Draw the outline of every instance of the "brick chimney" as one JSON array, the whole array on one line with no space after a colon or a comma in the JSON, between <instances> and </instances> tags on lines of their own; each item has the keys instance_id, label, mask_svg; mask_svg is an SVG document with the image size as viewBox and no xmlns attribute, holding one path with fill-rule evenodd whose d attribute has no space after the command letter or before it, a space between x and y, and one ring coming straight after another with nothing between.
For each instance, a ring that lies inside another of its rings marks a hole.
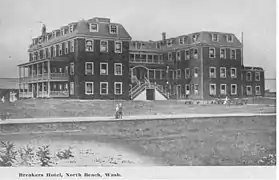
<instances>
[{"instance_id":1,"label":"brick chimney","mask_svg":"<svg viewBox=\"0 0 279 180\"><path fill-rule=\"evenodd\" d=\"M166 32L163 32L162 35L162 41L165 42L166 38Z\"/></svg>"}]
</instances>

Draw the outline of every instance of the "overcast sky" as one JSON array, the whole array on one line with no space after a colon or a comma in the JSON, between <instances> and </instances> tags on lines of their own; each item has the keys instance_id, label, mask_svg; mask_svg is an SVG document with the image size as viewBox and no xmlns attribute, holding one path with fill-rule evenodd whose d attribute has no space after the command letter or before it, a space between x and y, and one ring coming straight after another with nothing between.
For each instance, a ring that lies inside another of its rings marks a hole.
<instances>
[{"instance_id":1,"label":"overcast sky","mask_svg":"<svg viewBox=\"0 0 279 180\"><path fill-rule=\"evenodd\" d=\"M71 22L94 17L110 17L112 22L121 23L127 30L134 40L159 40L163 31L167 33L167 37L173 37L181 35L204 30L234 33L240 40L242 30L244 33L244 63L247 65L263 67L266 71L266 77L271 78L275 78L276 64L276 0L21 0L0 0L0 77L16 77L18 73L16 65L28 61L27 47L31 42L31 38L40 35L41 31L41 25L38 21L44 22L47 27L47 31L51 31Z\"/></svg>"}]
</instances>

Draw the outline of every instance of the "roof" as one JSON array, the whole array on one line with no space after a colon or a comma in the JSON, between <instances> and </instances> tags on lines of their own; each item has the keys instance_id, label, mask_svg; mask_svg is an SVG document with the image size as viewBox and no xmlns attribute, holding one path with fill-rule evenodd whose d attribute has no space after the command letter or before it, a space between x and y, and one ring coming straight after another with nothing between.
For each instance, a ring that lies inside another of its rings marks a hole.
<instances>
[{"instance_id":1,"label":"roof","mask_svg":"<svg viewBox=\"0 0 279 180\"><path fill-rule=\"evenodd\" d=\"M18 89L18 78L0 78L0 89Z\"/></svg>"},{"instance_id":2,"label":"roof","mask_svg":"<svg viewBox=\"0 0 279 180\"><path fill-rule=\"evenodd\" d=\"M217 46L232 47L241 48L242 44L234 34L230 33L219 32L201 31L202 32L197 32L185 35L181 35L176 37L168 38L167 37L166 41L172 41L172 45L169 47L166 46L166 42L161 41L163 40L157 41L131 41L130 48L130 50L141 51L143 51L147 49L151 49L155 51L161 50L160 49L155 48L157 43L158 43L162 46L161 51L163 49L168 50L166 49L182 48L199 43L200 44L213 46ZM212 40L213 34L217 34L219 38L219 42L215 42ZM233 42L227 42L227 35L231 35L233 38ZM136 46L136 43L140 43L145 44L139 50ZM192 43L192 39L193 35L198 35L197 37L197 41ZM180 38L183 42L183 44L179 44Z\"/></svg>"},{"instance_id":3,"label":"roof","mask_svg":"<svg viewBox=\"0 0 279 180\"><path fill-rule=\"evenodd\" d=\"M131 40L131 37L124 27L121 24L117 23L111 23L109 18L100 18L96 17L89 20L81 20L77 22L74 22L75 26L75 28L74 32L66 34L62 36L59 36L55 38L37 45L31 45L29 51L31 51L42 47L43 46L47 46L52 45L61 41L62 41L78 36L82 35L94 37L106 37L118 39L124 39ZM117 25L118 27L118 34L110 34L109 31L109 25ZM98 24L99 31L97 32L90 32L89 25L91 23ZM65 27L64 25L58 29L53 30L52 32L56 31L60 31L61 28ZM51 32L46 32L46 34L51 34ZM38 37L32 39L36 39L41 37L43 36ZM74 23L69 23L72 24Z\"/></svg>"}]
</instances>

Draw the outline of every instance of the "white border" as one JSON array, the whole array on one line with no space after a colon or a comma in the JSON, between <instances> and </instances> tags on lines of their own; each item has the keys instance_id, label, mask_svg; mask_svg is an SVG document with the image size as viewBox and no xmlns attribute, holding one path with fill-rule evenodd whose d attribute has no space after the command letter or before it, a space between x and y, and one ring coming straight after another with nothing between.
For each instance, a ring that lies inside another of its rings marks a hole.
<instances>
[{"instance_id":1,"label":"white border","mask_svg":"<svg viewBox=\"0 0 279 180\"><path fill-rule=\"evenodd\" d=\"M237 95L237 91L238 89L237 84L232 84L231 85L231 90L230 94L233 95ZM235 89L236 92L234 93L232 93L232 86L235 85L236 88Z\"/></svg>"},{"instance_id":2,"label":"white border","mask_svg":"<svg viewBox=\"0 0 279 180\"><path fill-rule=\"evenodd\" d=\"M108 63L100 63L100 75L108 75ZM106 74L101 74L101 68L102 70L101 66L104 64L106 64Z\"/></svg>"},{"instance_id":3,"label":"white border","mask_svg":"<svg viewBox=\"0 0 279 180\"><path fill-rule=\"evenodd\" d=\"M216 95L216 91L217 91L216 86L217 85L212 83L210 84L209 85L209 95ZM215 92L215 93L211 93L211 86L214 86Z\"/></svg>"},{"instance_id":4,"label":"white border","mask_svg":"<svg viewBox=\"0 0 279 180\"><path fill-rule=\"evenodd\" d=\"M93 95L94 93L94 82L92 82L86 81L85 84L85 94L88 95ZM87 92L87 84L92 84L92 92L90 93Z\"/></svg>"},{"instance_id":5,"label":"white border","mask_svg":"<svg viewBox=\"0 0 279 180\"><path fill-rule=\"evenodd\" d=\"M123 89L122 86L123 88L123 83L121 82L114 82L114 94L117 95L122 95L123 93ZM121 91L119 92L121 93L116 93L116 84L120 84Z\"/></svg>"},{"instance_id":6,"label":"white border","mask_svg":"<svg viewBox=\"0 0 279 180\"><path fill-rule=\"evenodd\" d=\"M85 75L94 75L94 62L85 62ZM92 70L90 74L88 74L87 69L87 64L91 64L92 66Z\"/></svg>"},{"instance_id":7,"label":"white border","mask_svg":"<svg viewBox=\"0 0 279 180\"><path fill-rule=\"evenodd\" d=\"M122 63L114 63L114 75L118 76L122 76L123 75L122 71L123 73L123 68ZM115 73L117 72L116 69L117 65L120 65L121 67L121 73L119 74Z\"/></svg>"},{"instance_id":8,"label":"white border","mask_svg":"<svg viewBox=\"0 0 279 180\"><path fill-rule=\"evenodd\" d=\"M100 82L100 95L108 95L108 82ZM102 85L105 84L106 84L106 93L102 93Z\"/></svg>"},{"instance_id":9,"label":"white border","mask_svg":"<svg viewBox=\"0 0 279 180\"><path fill-rule=\"evenodd\" d=\"M220 95L226 95L227 95L227 84L222 84L220 84ZM222 91L222 86L224 85L225 87L225 93L223 94Z\"/></svg>"}]
</instances>

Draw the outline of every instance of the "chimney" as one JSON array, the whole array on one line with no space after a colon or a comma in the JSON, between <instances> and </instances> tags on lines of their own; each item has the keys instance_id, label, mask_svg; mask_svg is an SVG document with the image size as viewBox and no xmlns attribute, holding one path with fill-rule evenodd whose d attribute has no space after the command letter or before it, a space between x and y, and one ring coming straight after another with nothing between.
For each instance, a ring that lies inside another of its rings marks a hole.
<instances>
[{"instance_id":1,"label":"chimney","mask_svg":"<svg viewBox=\"0 0 279 180\"><path fill-rule=\"evenodd\" d=\"M166 32L163 32L162 35L162 41L165 42L166 38Z\"/></svg>"}]
</instances>

